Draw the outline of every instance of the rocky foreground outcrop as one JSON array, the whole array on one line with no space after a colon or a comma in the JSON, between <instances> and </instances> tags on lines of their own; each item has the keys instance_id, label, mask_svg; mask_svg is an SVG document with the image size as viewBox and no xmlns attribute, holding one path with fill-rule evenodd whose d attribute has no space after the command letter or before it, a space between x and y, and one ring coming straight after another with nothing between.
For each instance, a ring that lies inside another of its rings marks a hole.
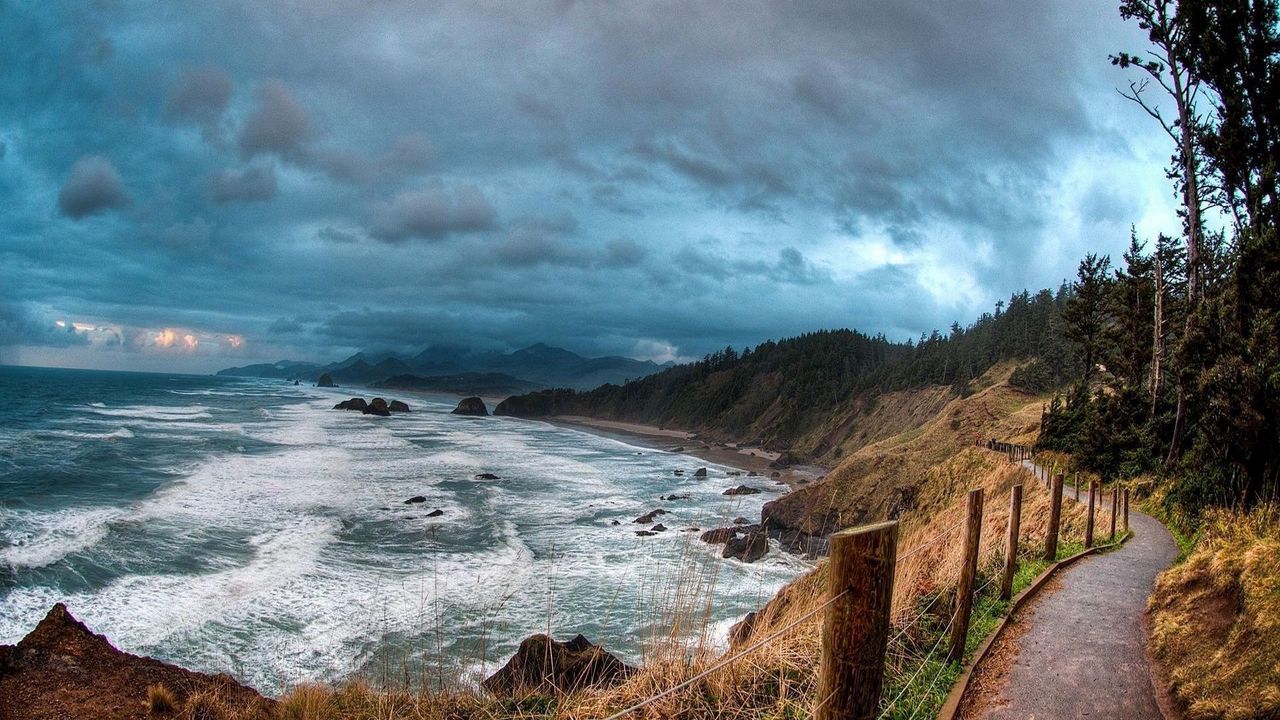
<instances>
[{"instance_id":1,"label":"rocky foreground outcrop","mask_svg":"<svg viewBox=\"0 0 1280 720\"><path fill-rule=\"evenodd\" d=\"M568 642L559 642L544 634L535 634L525 639L515 654L502 668L482 682L483 687L495 695L502 697L541 693L566 692L591 687L607 687L620 683L637 671L579 634Z\"/></svg>"},{"instance_id":2,"label":"rocky foreground outcrop","mask_svg":"<svg viewBox=\"0 0 1280 720\"><path fill-rule=\"evenodd\" d=\"M97 720L142 720L149 717L148 688L160 684L172 694L175 704L174 716L183 717L196 713L195 706L218 708L219 717L230 715L245 720L275 717L275 703L228 676L197 673L153 659L122 652L74 618L62 603L56 604L34 630L14 646L0 646L0 720L62 720L66 718L93 718Z\"/></svg>"},{"instance_id":3,"label":"rocky foreground outcrop","mask_svg":"<svg viewBox=\"0 0 1280 720\"><path fill-rule=\"evenodd\" d=\"M473 416L489 416L488 408L480 397L467 397L460 401L451 414Z\"/></svg>"}]
</instances>

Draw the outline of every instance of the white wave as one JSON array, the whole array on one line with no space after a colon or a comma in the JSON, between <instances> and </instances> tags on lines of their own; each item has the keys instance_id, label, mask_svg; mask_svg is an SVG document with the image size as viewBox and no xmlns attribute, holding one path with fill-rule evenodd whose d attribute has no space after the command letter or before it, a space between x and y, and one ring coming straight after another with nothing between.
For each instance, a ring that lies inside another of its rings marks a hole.
<instances>
[{"instance_id":1,"label":"white wave","mask_svg":"<svg viewBox=\"0 0 1280 720\"><path fill-rule=\"evenodd\" d=\"M109 523L123 514L117 509L69 509L52 512L41 512L22 510L7 510L0 508L0 534L7 546L0 549L0 562L11 568L39 568L54 564L69 555L95 546L107 536Z\"/></svg>"},{"instance_id":2,"label":"white wave","mask_svg":"<svg viewBox=\"0 0 1280 720\"><path fill-rule=\"evenodd\" d=\"M133 438L135 434L127 427L119 427L108 432L96 433L67 430L46 430L36 431L35 435L39 437L46 437L85 440L115 440Z\"/></svg>"},{"instance_id":3,"label":"white wave","mask_svg":"<svg viewBox=\"0 0 1280 720\"><path fill-rule=\"evenodd\" d=\"M151 406L143 405L114 408L108 407L100 403L93 403L86 406L87 412L98 415L112 417L133 418L147 420L181 420L208 419L212 417L210 413L211 408L202 405L178 406Z\"/></svg>"}]
</instances>

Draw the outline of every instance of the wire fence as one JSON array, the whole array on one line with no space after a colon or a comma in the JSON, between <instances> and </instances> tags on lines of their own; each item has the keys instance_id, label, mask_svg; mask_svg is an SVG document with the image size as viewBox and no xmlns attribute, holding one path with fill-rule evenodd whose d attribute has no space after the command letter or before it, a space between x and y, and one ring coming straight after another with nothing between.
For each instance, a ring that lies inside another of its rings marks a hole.
<instances>
[{"instance_id":1,"label":"wire fence","mask_svg":"<svg viewBox=\"0 0 1280 720\"><path fill-rule=\"evenodd\" d=\"M935 697L934 690L950 668L955 671L957 663L945 658L947 639L953 639L961 603L971 604L990 590L1000 577L993 572L965 598L948 596L946 592L936 591L929 600L907 617L889 623L889 632L884 640L885 653L884 670L876 689L878 720L894 715L911 719L931 709L929 698ZM847 597L848 589L833 594L820 604L742 648L734 650L685 680L610 715L604 720L620 720L709 677L753 653L774 643L803 624L824 613L835 603ZM1036 463L1034 451L1027 447L995 440L979 440L977 446L1004 453L1040 483L1053 487L1049 471ZM950 540L953 534L975 520L970 516L949 525L894 556L896 564ZM943 610L938 606L945 599L955 604L945 625L926 627L926 622ZM989 532L984 539L988 545L1004 545L1005 539ZM925 638L920 647L933 641L923 653L910 641L913 633ZM832 701L839 688L835 688L815 706L819 708ZM961 639L961 648L967 639L968 610L963 617L965 637ZM974 565L982 543L969 551ZM893 691L887 698L879 694L886 683ZM976 523L982 524L980 504ZM1068 493L1062 493L1054 502L1060 502Z\"/></svg>"}]
</instances>

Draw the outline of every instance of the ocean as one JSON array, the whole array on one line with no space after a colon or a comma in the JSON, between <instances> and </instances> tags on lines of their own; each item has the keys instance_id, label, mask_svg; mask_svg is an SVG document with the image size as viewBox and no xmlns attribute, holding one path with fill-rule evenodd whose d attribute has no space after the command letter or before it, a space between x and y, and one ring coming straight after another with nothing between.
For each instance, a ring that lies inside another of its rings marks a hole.
<instances>
[{"instance_id":1,"label":"ocean","mask_svg":"<svg viewBox=\"0 0 1280 720\"><path fill-rule=\"evenodd\" d=\"M549 631L560 640L581 633L628 661L637 662L669 629L672 607L706 617L680 636L705 628L711 642L723 643L729 626L809 566L776 548L754 565L726 559L685 529L723 526L739 515L758 521L760 507L784 490L763 478L743 478L697 458L537 421L450 415L456 399L389 394L408 402L414 411L386 418L330 409L341 398L382 394L356 388L325 389L247 378L0 367L0 644L15 644L60 600L75 616L125 650L208 672L225 672L269 694L299 682L410 676L410 682L447 677L472 683L501 665L528 634ZM670 511L656 520L670 529L650 537L636 536L635 518L658 507ZM748 480L764 492L727 498L722 490ZM691 498L666 502L661 496L675 493ZM709 467L707 478L692 477L697 467Z\"/></svg>"}]
</instances>

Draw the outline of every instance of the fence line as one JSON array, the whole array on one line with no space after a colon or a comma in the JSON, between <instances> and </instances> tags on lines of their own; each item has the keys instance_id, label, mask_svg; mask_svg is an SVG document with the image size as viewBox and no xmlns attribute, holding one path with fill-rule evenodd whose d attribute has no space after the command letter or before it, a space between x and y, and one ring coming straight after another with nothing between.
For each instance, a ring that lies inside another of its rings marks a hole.
<instances>
[{"instance_id":1,"label":"fence line","mask_svg":"<svg viewBox=\"0 0 1280 720\"><path fill-rule=\"evenodd\" d=\"M1017 565L1021 485L1011 488L1010 518L1002 570L975 588L976 567L981 546L983 495L981 488L969 491L967 516L901 553L896 552L897 522L855 528L832 536L829 572L830 598L760 640L726 656L686 680L608 716L605 720L618 720L722 670L747 655L771 643L813 617L825 612L818 697L813 715L820 720L839 718L878 720L888 717L917 682L942 648L944 640L951 640L946 657L924 693L926 697L952 664L963 659L973 601L999 581L1003 600ZM893 574L897 563L937 544L964 525L966 541L953 613L928 652L921 656L911 653L900 640L929 614L945 594L939 593L906 623L892 623ZM1064 477L1036 464L1034 451L1027 446L979 437L974 445L1006 454L1011 462L1031 464L1021 466L1054 493L1046 539L1046 559L1056 560ZM920 664L888 703L881 698L887 666L885 655L890 646L902 649L894 655ZM1124 529L1128 530L1128 494L1115 489L1112 498L1112 535L1123 503ZM1092 540L1097 492L1096 483L1091 483L1085 545ZM915 718L922 708L923 703L913 708L910 718ZM826 612L840 600L841 608Z\"/></svg>"}]
</instances>

